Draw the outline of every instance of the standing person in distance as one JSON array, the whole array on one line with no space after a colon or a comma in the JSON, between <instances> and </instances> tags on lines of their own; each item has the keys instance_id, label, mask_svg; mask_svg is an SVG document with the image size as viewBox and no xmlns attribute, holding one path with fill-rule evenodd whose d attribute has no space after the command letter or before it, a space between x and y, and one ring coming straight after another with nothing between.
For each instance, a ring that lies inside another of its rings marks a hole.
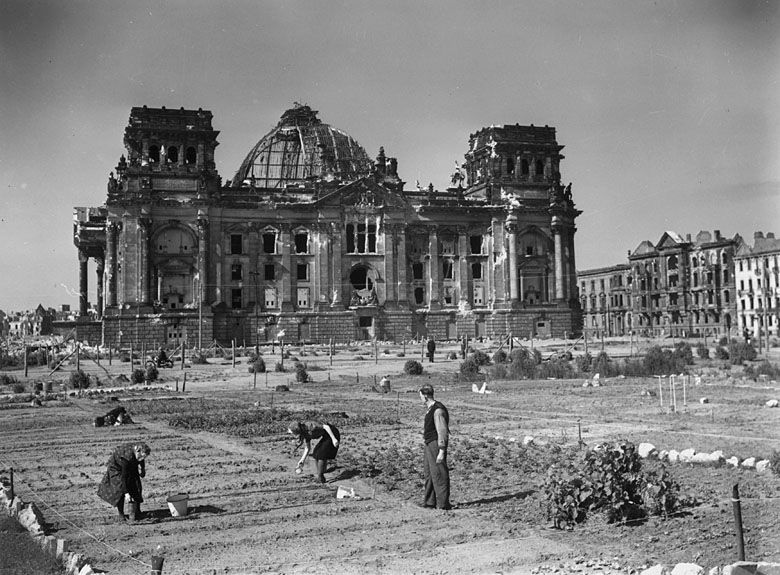
<instances>
[{"instance_id":1,"label":"standing person in distance","mask_svg":"<svg viewBox=\"0 0 780 575\"><path fill-rule=\"evenodd\" d=\"M335 460L340 443L340 432L334 425L327 423L320 425L315 425L310 428L302 422L297 422L288 429L288 433L292 434L298 442L295 449L304 444L304 452L296 468L296 473L301 473L304 462L310 453L316 462L317 473L320 483L325 483L325 474L328 460ZM312 452L311 445L311 439L320 439Z\"/></svg>"},{"instance_id":2,"label":"standing person in distance","mask_svg":"<svg viewBox=\"0 0 780 575\"><path fill-rule=\"evenodd\" d=\"M434 362L434 354L436 347L435 341L434 341L433 337L432 337L428 339L427 344L427 353L430 364Z\"/></svg>"},{"instance_id":3,"label":"standing person in distance","mask_svg":"<svg viewBox=\"0 0 780 575\"><path fill-rule=\"evenodd\" d=\"M419 391L420 397L427 409L424 420L423 439L425 445L424 450L424 465L425 491L423 507L447 510L451 509L450 496L450 480L447 462L447 454L449 435L449 417L447 408L441 403L434 399L434 390L430 384L425 384Z\"/></svg>"}]
</instances>

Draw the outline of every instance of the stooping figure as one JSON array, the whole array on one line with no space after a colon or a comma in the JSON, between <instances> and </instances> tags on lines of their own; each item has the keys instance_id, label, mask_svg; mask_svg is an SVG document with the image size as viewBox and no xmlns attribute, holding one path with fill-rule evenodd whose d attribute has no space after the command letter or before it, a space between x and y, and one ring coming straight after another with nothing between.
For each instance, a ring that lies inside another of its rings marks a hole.
<instances>
[{"instance_id":1,"label":"stooping figure","mask_svg":"<svg viewBox=\"0 0 780 575\"><path fill-rule=\"evenodd\" d=\"M296 473L301 473L306 458L311 454L316 463L318 479L321 483L325 483L325 474L328 461L336 458L340 442L340 432L334 425L327 423L320 425L316 424L310 427L300 421L288 428L288 433L292 434L297 441L296 450L304 444L303 454L296 468ZM312 439L320 439L312 452L311 445Z\"/></svg>"},{"instance_id":2,"label":"stooping figure","mask_svg":"<svg viewBox=\"0 0 780 575\"><path fill-rule=\"evenodd\" d=\"M430 384L426 384L419 391L420 398L426 408L423 433L424 449L424 467L425 489L423 507L447 510L451 509L450 496L450 480L447 462L447 452L449 436L449 417L447 408L441 403L434 399L434 390Z\"/></svg>"},{"instance_id":3,"label":"stooping figure","mask_svg":"<svg viewBox=\"0 0 780 575\"><path fill-rule=\"evenodd\" d=\"M107 470L99 486L97 493L99 497L117 508L121 521L126 519L124 512L125 495L128 494L133 502L137 503L136 518L140 518L140 505L143 501L142 492L141 478L145 476L145 460L152 450L146 443L139 443L122 445L116 448L107 462Z\"/></svg>"}]
</instances>

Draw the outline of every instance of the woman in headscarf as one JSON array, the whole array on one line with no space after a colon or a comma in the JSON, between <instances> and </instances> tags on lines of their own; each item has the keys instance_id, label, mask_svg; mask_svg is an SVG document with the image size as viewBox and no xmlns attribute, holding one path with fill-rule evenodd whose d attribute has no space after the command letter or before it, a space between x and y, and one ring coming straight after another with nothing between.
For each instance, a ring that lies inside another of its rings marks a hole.
<instances>
[{"instance_id":1,"label":"woman in headscarf","mask_svg":"<svg viewBox=\"0 0 780 575\"><path fill-rule=\"evenodd\" d=\"M151 451L147 443L141 443L121 445L115 449L107 463L107 470L96 493L104 500L117 508L120 518L125 519L124 508L125 494L129 494L132 500L138 504L136 518L140 517L140 503L143 502L141 479L145 474L145 460Z\"/></svg>"},{"instance_id":2,"label":"woman in headscarf","mask_svg":"<svg viewBox=\"0 0 780 575\"><path fill-rule=\"evenodd\" d=\"M311 454L316 463L318 479L321 483L325 483L325 474L328 460L332 460L336 458L340 442L340 433L334 425L327 423L321 425L317 424L310 427L299 421L287 429L298 441L295 450L304 444L304 452L296 468L296 473L300 473L307 456ZM320 440L312 452L311 445L312 438Z\"/></svg>"}]
</instances>

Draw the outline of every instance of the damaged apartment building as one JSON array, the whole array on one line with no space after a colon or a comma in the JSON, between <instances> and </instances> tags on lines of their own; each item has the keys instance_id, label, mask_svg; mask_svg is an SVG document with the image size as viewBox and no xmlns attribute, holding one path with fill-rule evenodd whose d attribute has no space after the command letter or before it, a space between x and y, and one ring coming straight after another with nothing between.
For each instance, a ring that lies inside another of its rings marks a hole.
<instances>
[{"instance_id":1,"label":"damaged apartment building","mask_svg":"<svg viewBox=\"0 0 780 575\"><path fill-rule=\"evenodd\" d=\"M559 166L563 156L553 127L510 125L485 127L470 136L464 164L451 176L452 186L441 192L429 186L406 189L397 162L380 148L374 161L351 136L321 121L313 109L296 103L250 151L231 179L223 184L214 162L217 137L210 111L133 107L124 135L125 152L110 175L104 206L74 209L74 239L80 262L80 337L115 345L133 343L206 345L213 340L250 345L283 338L288 341L396 340L423 337L451 339L461 336L563 336L582 329L575 269L575 207L570 186L561 184ZM90 275L96 283L98 322L87 318Z\"/></svg>"}]
</instances>

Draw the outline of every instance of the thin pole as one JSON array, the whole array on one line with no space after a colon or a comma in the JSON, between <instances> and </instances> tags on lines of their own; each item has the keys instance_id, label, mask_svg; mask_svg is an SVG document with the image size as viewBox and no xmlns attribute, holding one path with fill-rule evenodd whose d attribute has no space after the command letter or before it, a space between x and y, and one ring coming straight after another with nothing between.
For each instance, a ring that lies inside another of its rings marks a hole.
<instances>
[{"instance_id":1,"label":"thin pole","mask_svg":"<svg viewBox=\"0 0 780 575\"><path fill-rule=\"evenodd\" d=\"M12 503L15 496L14 479L14 470L12 466L10 469L10 500Z\"/></svg>"},{"instance_id":2,"label":"thin pole","mask_svg":"<svg viewBox=\"0 0 780 575\"><path fill-rule=\"evenodd\" d=\"M235 368L235 364L236 346L236 340L232 339L232 368Z\"/></svg>"},{"instance_id":3,"label":"thin pole","mask_svg":"<svg viewBox=\"0 0 780 575\"><path fill-rule=\"evenodd\" d=\"M732 501L738 552L738 561L745 561L745 555L743 529L740 498L739 493L738 483L733 485L732 490Z\"/></svg>"},{"instance_id":4,"label":"thin pole","mask_svg":"<svg viewBox=\"0 0 780 575\"><path fill-rule=\"evenodd\" d=\"M333 364L333 338L329 338L329 363L331 367Z\"/></svg>"},{"instance_id":5,"label":"thin pole","mask_svg":"<svg viewBox=\"0 0 780 575\"><path fill-rule=\"evenodd\" d=\"M182 345L181 356L181 370L184 370L185 366L185 360L187 345L187 340L186 337Z\"/></svg>"},{"instance_id":6,"label":"thin pole","mask_svg":"<svg viewBox=\"0 0 780 575\"><path fill-rule=\"evenodd\" d=\"M134 352L133 351L133 346L131 342L130 347L130 381L132 384L132 379L134 367L133 368L134 361L133 356Z\"/></svg>"},{"instance_id":7,"label":"thin pole","mask_svg":"<svg viewBox=\"0 0 780 575\"><path fill-rule=\"evenodd\" d=\"M374 339L374 350L375 364L378 364L378 347L376 339Z\"/></svg>"},{"instance_id":8,"label":"thin pole","mask_svg":"<svg viewBox=\"0 0 780 575\"><path fill-rule=\"evenodd\" d=\"M80 343L76 341L76 363L77 371L80 370Z\"/></svg>"},{"instance_id":9,"label":"thin pole","mask_svg":"<svg viewBox=\"0 0 780 575\"><path fill-rule=\"evenodd\" d=\"M108 351L108 361L110 367L112 364L112 347L110 343L109 342Z\"/></svg>"},{"instance_id":10,"label":"thin pole","mask_svg":"<svg viewBox=\"0 0 780 575\"><path fill-rule=\"evenodd\" d=\"M663 376L656 376L658 379L659 392L660 406L662 410L663 408L663 393L662 380Z\"/></svg>"},{"instance_id":11,"label":"thin pole","mask_svg":"<svg viewBox=\"0 0 780 575\"><path fill-rule=\"evenodd\" d=\"M253 389L256 389L257 377L257 371L254 367L253 369Z\"/></svg>"},{"instance_id":12,"label":"thin pole","mask_svg":"<svg viewBox=\"0 0 780 575\"><path fill-rule=\"evenodd\" d=\"M27 378L28 376L28 348L26 344L25 343L23 350L24 373L24 377Z\"/></svg>"},{"instance_id":13,"label":"thin pole","mask_svg":"<svg viewBox=\"0 0 780 575\"><path fill-rule=\"evenodd\" d=\"M673 377L675 376L670 376L670 380L672 381L672 394L673 406L673 410L676 414L677 409L676 406L676 378Z\"/></svg>"},{"instance_id":14,"label":"thin pole","mask_svg":"<svg viewBox=\"0 0 780 575\"><path fill-rule=\"evenodd\" d=\"M670 374L669 379L669 392L670 410L673 410L672 398L673 380L674 376Z\"/></svg>"}]
</instances>

